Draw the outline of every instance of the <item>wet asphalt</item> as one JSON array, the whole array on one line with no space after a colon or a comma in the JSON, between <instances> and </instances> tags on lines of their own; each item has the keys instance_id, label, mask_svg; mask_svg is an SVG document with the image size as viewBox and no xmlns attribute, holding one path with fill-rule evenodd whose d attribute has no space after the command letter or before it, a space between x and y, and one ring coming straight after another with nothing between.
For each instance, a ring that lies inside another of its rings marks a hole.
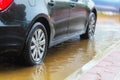
<instances>
[{"instance_id":1,"label":"wet asphalt","mask_svg":"<svg viewBox=\"0 0 120 80\"><path fill-rule=\"evenodd\" d=\"M81 40L79 36L77 36L69 40L55 46L49 49L43 64L36 66L31 67L27 67L20 65L19 66L17 62L16 64L16 59L14 58L3 56L0 57L0 80L63 80L65 79L76 71L81 68L86 64L95 58L96 60L101 58L105 55L105 51L110 47L115 48L113 45L120 41L120 15L112 15L114 16L99 14L98 16L98 20L97 22L95 35L94 39L88 40ZM92 65L87 65L90 66Z\"/></svg>"}]
</instances>

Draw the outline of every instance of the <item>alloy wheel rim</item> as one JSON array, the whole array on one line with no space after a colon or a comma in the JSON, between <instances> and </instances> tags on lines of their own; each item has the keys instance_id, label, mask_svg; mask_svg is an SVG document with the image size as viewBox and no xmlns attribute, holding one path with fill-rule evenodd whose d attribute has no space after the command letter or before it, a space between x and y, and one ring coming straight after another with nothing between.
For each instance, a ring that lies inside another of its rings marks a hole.
<instances>
[{"instance_id":1,"label":"alloy wheel rim","mask_svg":"<svg viewBox=\"0 0 120 80\"><path fill-rule=\"evenodd\" d=\"M37 62L41 61L44 55L46 42L45 34L42 29L39 29L35 31L32 37L31 42L30 48L31 54L32 59L36 62Z\"/></svg>"},{"instance_id":2,"label":"alloy wheel rim","mask_svg":"<svg viewBox=\"0 0 120 80\"><path fill-rule=\"evenodd\" d=\"M92 16L89 24L89 28L88 32L89 34L89 38L92 39L94 38L95 29L95 25L96 19L95 21L95 16Z\"/></svg>"}]
</instances>

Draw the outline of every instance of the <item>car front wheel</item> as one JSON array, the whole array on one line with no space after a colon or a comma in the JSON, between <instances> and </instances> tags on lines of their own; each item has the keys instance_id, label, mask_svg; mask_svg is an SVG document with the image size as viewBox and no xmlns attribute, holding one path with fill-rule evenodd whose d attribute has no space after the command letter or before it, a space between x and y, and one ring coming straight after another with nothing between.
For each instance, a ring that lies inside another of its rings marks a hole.
<instances>
[{"instance_id":1,"label":"car front wheel","mask_svg":"<svg viewBox=\"0 0 120 80\"><path fill-rule=\"evenodd\" d=\"M94 13L92 12L89 17L89 19L87 29L85 33L85 34L80 35L80 38L83 39L92 39L94 36L96 23L96 17Z\"/></svg>"}]
</instances>

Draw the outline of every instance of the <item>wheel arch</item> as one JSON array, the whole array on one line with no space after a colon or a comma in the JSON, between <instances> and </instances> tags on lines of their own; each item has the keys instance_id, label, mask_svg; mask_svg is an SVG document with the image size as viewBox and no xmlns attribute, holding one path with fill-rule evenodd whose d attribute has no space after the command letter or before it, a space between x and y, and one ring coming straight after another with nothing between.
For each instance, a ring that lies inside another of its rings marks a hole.
<instances>
[{"instance_id":1,"label":"wheel arch","mask_svg":"<svg viewBox=\"0 0 120 80\"><path fill-rule=\"evenodd\" d=\"M27 35L28 38L28 34L29 35L31 30L35 28L33 26L36 22L40 22L43 26L44 25L45 28L47 32L48 38L48 46L49 46L51 38L51 29L52 31L51 27L52 23L51 25L50 20L48 16L44 14L40 14L38 15L30 22L29 29Z\"/></svg>"}]
</instances>

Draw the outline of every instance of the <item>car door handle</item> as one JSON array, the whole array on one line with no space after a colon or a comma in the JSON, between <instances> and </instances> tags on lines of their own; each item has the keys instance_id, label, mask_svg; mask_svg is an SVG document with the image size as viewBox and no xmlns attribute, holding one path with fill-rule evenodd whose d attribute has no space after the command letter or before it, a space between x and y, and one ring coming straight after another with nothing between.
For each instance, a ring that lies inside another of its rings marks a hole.
<instances>
[{"instance_id":1,"label":"car door handle","mask_svg":"<svg viewBox=\"0 0 120 80\"><path fill-rule=\"evenodd\" d=\"M75 3L71 3L70 6L72 7L76 7L76 4Z\"/></svg>"},{"instance_id":2,"label":"car door handle","mask_svg":"<svg viewBox=\"0 0 120 80\"><path fill-rule=\"evenodd\" d=\"M55 5L55 2L54 1L50 1L49 3L48 1L48 5L53 6Z\"/></svg>"}]
</instances>

